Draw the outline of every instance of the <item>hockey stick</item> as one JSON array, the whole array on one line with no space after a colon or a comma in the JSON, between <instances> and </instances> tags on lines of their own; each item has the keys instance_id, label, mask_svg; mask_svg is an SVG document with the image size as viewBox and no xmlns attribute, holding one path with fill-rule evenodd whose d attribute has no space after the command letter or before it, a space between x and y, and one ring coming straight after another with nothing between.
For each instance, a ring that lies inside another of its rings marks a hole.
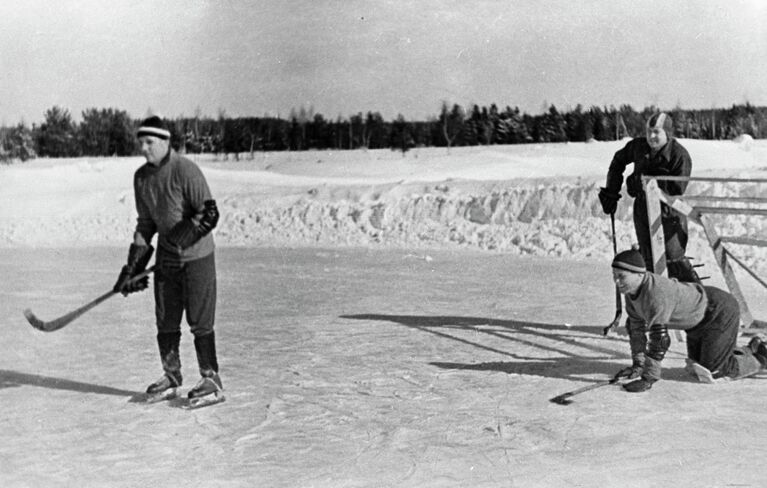
<instances>
[{"instance_id":1,"label":"hockey stick","mask_svg":"<svg viewBox=\"0 0 767 488\"><path fill-rule=\"evenodd\" d=\"M607 335L611 329L618 326L622 315L622 298L617 286L616 284L615 289L616 311L613 321L607 326L603 328L603 335ZM610 213L611 220L612 242L613 245L614 255L617 255L617 245L615 227L615 220L614 213Z\"/></svg>"},{"instance_id":2,"label":"hockey stick","mask_svg":"<svg viewBox=\"0 0 767 488\"><path fill-rule=\"evenodd\" d=\"M599 382L568 392L562 394L554 397L549 400L550 402L561 405L568 405L572 403L571 397L581 393L617 383L620 379L622 377L616 374L612 379Z\"/></svg>"},{"instance_id":3,"label":"hockey stick","mask_svg":"<svg viewBox=\"0 0 767 488\"><path fill-rule=\"evenodd\" d=\"M23 312L29 323L36 329L46 332L51 332L63 328L77 318L104 301L119 293L112 290L111 290L88 303L56 319L46 322L39 319L35 315L30 309L25 309ZM132 283L146 277L154 271L155 267L153 266L143 272L130 279L127 283Z\"/></svg>"}]
</instances>

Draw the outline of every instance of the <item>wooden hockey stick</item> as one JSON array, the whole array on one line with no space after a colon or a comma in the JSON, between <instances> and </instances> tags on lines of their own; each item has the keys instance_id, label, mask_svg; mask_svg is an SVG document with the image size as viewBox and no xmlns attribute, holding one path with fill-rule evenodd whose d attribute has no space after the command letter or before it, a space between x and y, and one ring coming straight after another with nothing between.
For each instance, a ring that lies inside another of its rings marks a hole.
<instances>
[{"instance_id":1,"label":"wooden hockey stick","mask_svg":"<svg viewBox=\"0 0 767 488\"><path fill-rule=\"evenodd\" d=\"M46 332L51 332L60 329L64 327L85 313L99 304L115 295L121 293L111 290L88 303L60 317L50 321L43 321L36 317L34 313L29 309L25 309L23 313L30 324L37 329ZM130 279L127 283L132 283L144 278L153 272L156 267L152 266L143 272Z\"/></svg>"},{"instance_id":2,"label":"wooden hockey stick","mask_svg":"<svg viewBox=\"0 0 767 488\"><path fill-rule=\"evenodd\" d=\"M607 326L603 328L603 335L607 335L610 331L612 329L618 326L622 315L622 299L621 294L616 284L615 289L616 311L613 321ZM612 241L614 251L614 255L617 255L617 245L615 227L615 220L614 213L610 214L611 219Z\"/></svg>"},{"instance_id":3,"label":"wooden hockey stick","mask_svg":"<svg viewBox=\"0 0 767 488\"><path fill-rule=\"evenodd\" d=\"M611 379L602 381L568 392L556 396L550 399L550 402L561 405L568 405L573 402L570 398L578 394L588 391L617 383L622 377L617 374Z\"/></svg>"}]
</instances>

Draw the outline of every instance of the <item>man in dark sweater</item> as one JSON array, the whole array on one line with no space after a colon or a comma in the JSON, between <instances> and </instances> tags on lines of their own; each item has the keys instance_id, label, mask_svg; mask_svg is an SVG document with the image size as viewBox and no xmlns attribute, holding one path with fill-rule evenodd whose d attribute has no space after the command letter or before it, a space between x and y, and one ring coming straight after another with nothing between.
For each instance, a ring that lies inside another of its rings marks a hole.
<instances>
[{"instance_id":1,"label":"man in dark sweater","mask_svg":"<svg viewBox=\"0 0 767 488\"><path fill-rule=\"evenodd\" d=\"M718 288L682 282L646 271L645 263L639 251L631 249L617 254L612 263L613 278L619 291L626 297L627 324L633 365L620 371L618 375L637 380L626 384L624 388L632 393L649 390L653 384L661 378L661 363L670 345L669 329L680 329L686 331L688 363L700 381L709 382L719 378L738 378L751 375L767 366L767 346L758 338L754 338L745 349L736 347L740 324L739 305L732 295Z\"/></svg>"},{"instance_id":2,"label":"man in dark sweater","mask_svg":"<svg viewBox=\"0 0 767 488\"><path fill-rule=\"evenodd\" d=\"M615 153L607 174L606 186L600 189L599 197L603 210L606 214L613 214L616 210L623 182L623 174L629 164L634 163L634 172L626 179L627 193L634 198L633 211L633 218L639 249L648 265L652 265L651 254L651 237L648 220L646 198L641 179L641 175L662 176L691 176L692 162L687 150L673 137L673 123L670 116L662 112L654 115L647 121L645 137L637 137L628 142L622 149ZM701 282L698 276L685 254L688 238L688 230L686 217L673 211L665 204L661 204L661 221L665 238L666 262L669 276L686 282ZM681 195L686 191L687 181L669 181L659 180L658 184L661 190L670 195Z\"/></svg>"},{"instance_id":3,"label":"man in dark sweater","mask_svg":"<svg viewBox=\"0 0 767 488\"><path fill-rule=\"evenodd\" d=\"M159 117L153 116L143 121L137 135L146 163L135 172L134 179L135 202L138 216L133 242L130 246L127 264L122 269L113 290L127 294L148 288L148 278L133 283L128 281L144 270L153 252L151 244L154 235L158 234L154 289L157 339L164 375L146 389L151 402L174 398L182 382L179 346L181 333L180 324L184 312L193 336L201 380L187 393L192 407L223 401L223 389L219 374L215 342L214 324L216 304L216 272L212 231L219 219L219 213L205 178L197 165L175 152L170 146L170 132Z\"/></svg>"}]
</instances>

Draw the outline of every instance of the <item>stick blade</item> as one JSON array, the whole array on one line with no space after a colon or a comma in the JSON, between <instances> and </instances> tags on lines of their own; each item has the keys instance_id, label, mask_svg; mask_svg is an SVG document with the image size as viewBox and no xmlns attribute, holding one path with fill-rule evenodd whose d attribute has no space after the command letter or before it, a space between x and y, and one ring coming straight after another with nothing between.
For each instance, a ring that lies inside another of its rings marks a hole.
<instances>
[{"instance_id":1,"label":"stick blade","mask_svg":"<svg viewBox=\"0 0 767 488\"><path fill-rule=\"evenodd\" d=\"M561 405L568 405L572 403L573 402L570 398L572 395L568 393L560 395L559 395L550 399L549 401L556 404Z\"/></svg>"},{"instance_id":2,"label":"stick blade","mask_svg":"<svg viewBox=\"0 0 767 488\"><path fill-rule=\"evenodd\" d=\"M49 322L45 322L41 320L29 309L25 309L23 312L25 317L32 327L38 330L45 332L49 332L57 330L63 327L69 323L69 320L56 320Z\"/></svg>"}]
</instances>

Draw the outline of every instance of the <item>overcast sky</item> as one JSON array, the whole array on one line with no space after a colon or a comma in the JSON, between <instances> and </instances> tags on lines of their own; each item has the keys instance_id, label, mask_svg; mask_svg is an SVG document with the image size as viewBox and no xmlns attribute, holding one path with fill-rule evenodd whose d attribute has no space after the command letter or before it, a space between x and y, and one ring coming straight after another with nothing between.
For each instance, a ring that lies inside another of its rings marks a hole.
<instances>
[{"instance_id":1,"label":"overcast sky","mask_svg":"<svg viewBox=\"0 0 767 488\"><path fill-rule=\"evenodd\" d=\"M58 104L78 119L83 109L116 107L139 119L150 110L166 116L193 115L197 110L214 117L223 109L229 116L287 115L302 107L331 118L369 111L379 111L388 120L398 115L421 120L438 113L441 102L518 107L531 114L539 114L548 103L567 110L577 105L619 105L697 108L725 107L746 102L767 106L767 3L756 0L623 1L535 0L251 0L148 0L40 1L0 0L0 125L40 122L46 109Z\"/></svg>"}]
</instances>

